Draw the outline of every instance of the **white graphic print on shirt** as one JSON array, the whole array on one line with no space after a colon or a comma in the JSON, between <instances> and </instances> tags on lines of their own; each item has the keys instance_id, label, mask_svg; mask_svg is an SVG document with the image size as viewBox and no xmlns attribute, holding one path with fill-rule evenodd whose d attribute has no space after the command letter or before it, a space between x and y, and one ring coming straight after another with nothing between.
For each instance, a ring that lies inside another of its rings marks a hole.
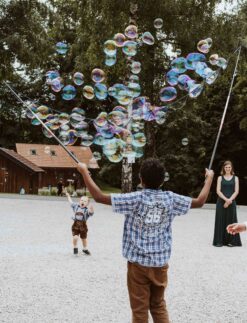
<instances>
[{"instance_id":1,"label":"white graphic print on shirt","mask_svg":"<svg viewBox=\"0 0 247 323\"><path fill-rule=\"evenodd\" d=\"M168 219L168 210L165 208L163 203L159 203L158 202L154 203L147 203L140 205L135 216L135 226L142 230L142 236L147 238L147 237L151 238L158 237L162 231L166 228L169 222Z\"/></svg>"}]
</instances>

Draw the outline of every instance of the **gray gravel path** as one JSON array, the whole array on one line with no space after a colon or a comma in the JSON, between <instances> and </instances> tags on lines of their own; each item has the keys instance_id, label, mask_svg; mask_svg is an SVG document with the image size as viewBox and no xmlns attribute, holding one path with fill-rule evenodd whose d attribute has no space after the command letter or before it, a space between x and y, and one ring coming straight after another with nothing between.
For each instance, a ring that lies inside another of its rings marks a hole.
<instances>
[{"instance_id":1,"label":"gray gravel path","mask_svg":"<svg viewBox=\"0 0 247 323\"><path fill-rule=\"evenodd\" d=\"M121 255L121 244L123 217L112 213L110 207L95 204L95 216L89 220L89 247L93 256L88 257L81 254L77 257L72 255L71 236L71 209L65 199L44 199L2 195L0 199L0 322L31 323L51 323L56 322L93 323L126 323L131 322L126 283L126 261ZM169 271L169 282L166 296L171 322L176 323L247 323L247 308L246 304L247 284L247 234L242 234L243 248L216 248L211 246L214 223L214 210L212 205L203 209L190 211L188 215L175 219L173 227L173 248ZM238 207L239 222L247 219L247 207Z\"/></svg>"}]
</instances>

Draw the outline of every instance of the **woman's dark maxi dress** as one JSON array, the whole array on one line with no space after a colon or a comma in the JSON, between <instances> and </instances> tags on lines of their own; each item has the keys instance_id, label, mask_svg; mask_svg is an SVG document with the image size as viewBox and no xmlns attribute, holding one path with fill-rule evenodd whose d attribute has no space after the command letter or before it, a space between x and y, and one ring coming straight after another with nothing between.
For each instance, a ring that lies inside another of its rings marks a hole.
<instances>
[{"instance_id":1,"label":"woman's dark maxi dress","mask_svg":"<svg viewBox=\"0 0 247 323\"><path fill-rule=\"evenodd\" d=\"M223 206L225 202L224 200L218 197L216 208L215 227L214 232L214 236L213 245L219 247L224 245L231 246L241 246L241 240L239 234L233 235L227 233L226 228L229 224L237 223L236 203L235 200L226 208ZM221 184L221 191L225 197L230 198L235 190L235 176L233 176L231 180L226 180L222 175Z\"/></svg>"}]
</instances>

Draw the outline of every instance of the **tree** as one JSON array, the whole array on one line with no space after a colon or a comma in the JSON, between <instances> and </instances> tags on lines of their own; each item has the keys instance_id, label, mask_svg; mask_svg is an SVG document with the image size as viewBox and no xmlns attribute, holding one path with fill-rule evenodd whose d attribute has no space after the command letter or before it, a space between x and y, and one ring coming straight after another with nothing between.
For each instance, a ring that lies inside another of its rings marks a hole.
<instances>
[{"instance_id":1,"label":"tree","mask_svg":"<svg viewBox=\"0 0 247 323\"><path fill-rule=\"evenodd\" d=\"M1 79L9 79L24 98L39 99L40 103L46 104L60 111L68 111L76 105L82 106L86 110L88 118L95 118L99 111L111 111L115 103L111 98L101 102L86 100L79 89L77 98L69 103L60 99L58 94L56 101L49 100L48 88L44 84L44 76L47 70L59 68L67 83L75 71L82 71L85 76L85 84L91 81L91 70L95 67L102 67L106 72L108 85L123 81L128 71L124 57L119 57L118 64L110 68L104 66L103 44L105 40L110 39L118 32L122 32L129 23L130 14L129 10L132 0L116 1L105 0L99 1L87 0L76 2L69 0L54 0L41 3L37 1L3 2L0 20L1 40L0 53L3 58L0 64ZM190 99L168 107L167 119L165 124L161 126L154 123L147 123L145 131L148 141L145 151L145 156L157 156L164 161L170 174L171 181L166 183L166 187L185 194L196 192L201 180L198 175L209 161L213 143L220 119L227 94L228 85L232 70L230 64L214 85L206 89L200 98L194 101ZM166 42L175 49L180 48L183 56L195 50L198 40L209 37L213 38L213 51L227 58L237 46L239 29L243 28L246 20L246 3L237 14L215 15L215 8L219 1L178 0L159 1L153 2L133 1L138 6L136 21L139 31L150 31L154 36L155 30L153 22L156 17L164 18L164 25L162 29ZM228 115L216 157L215 165L227 155L235 154L237 160L243 160L243 151L246 147L243 138L247 122L244 115L246 79L242 72L246 66L242 65L234 89L234 97L231 102L235 108ZM141 81L143 94L148 96L153 104L160 105L159 92L164 80L164 74L170 63L170 58L163 50L161 43L156 41L154 47L142 47L135 59L141 61L142 65ZM9 94L2 84L0 118L3 128L1 126L1 144L12 146L18 139L27 141L36 140L46 142L46 138L25 120L21 118L20 107L16 108L16 101ZM109 181L120 182L119 166L102 161L104 177ZM68 55L64 58L54 53L54 45L59 41L67 41L70 47ZM25 78L16 72L16 58L24 70ZM18 115L18 138L14 133L10 134L11 128L16 130L16 115ZM186 136L190 143L185 147L180 142ZM224 143L239 141L235 148ZM238 169L245 172L245 165L237 164ZM139 179L134 173L134 187ZM136 162L134 169L139 168Z\"/></svg>"}]
</instances>

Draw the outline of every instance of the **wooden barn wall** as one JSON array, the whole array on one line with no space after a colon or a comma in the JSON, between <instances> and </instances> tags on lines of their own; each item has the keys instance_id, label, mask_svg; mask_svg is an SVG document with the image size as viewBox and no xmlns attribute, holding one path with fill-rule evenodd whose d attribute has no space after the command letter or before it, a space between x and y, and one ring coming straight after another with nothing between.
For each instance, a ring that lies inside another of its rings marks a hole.
<instances>
[{"instance_id":1,"label":"wooden barn wall","mask_svg":"<svg viewBox=\"0 0 247 323\"><path fill-rule=\"evenodd\" d=\"M27 194L38 194L39 178L39 173L32 173L4 157L4 156L0 155L0 192L5 193L19 193L22 186Z\"/></svg>"}]
</instances>

